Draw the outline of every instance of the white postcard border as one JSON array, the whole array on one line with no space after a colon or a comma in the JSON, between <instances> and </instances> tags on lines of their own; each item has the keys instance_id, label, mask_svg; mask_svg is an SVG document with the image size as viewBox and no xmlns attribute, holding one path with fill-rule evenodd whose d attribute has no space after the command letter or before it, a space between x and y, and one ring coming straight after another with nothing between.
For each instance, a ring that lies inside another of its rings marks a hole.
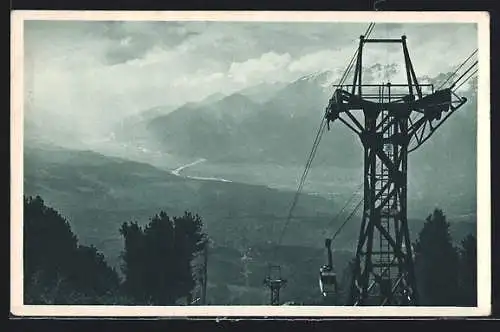
<instances>
[{"instance_id":1,"label":"white postcard border","mask_svg":"<svg viewBox=\"0 0 500 332\"><path fill-rule=\"evenodd\" d=\"M237 11L153 11L13 11L11 15L11 189L11 313L16 316L103 317L187 317L199 317L203 316L216 317L293 317L352 317L357 316L430 317L479 316L490 315L491 309L491 205L490 180L490 45L489 14L485 12L331 12ZM479 70L478 74L477 163L477 210L478 306L469 308L459 307L342 307L320 306L137 306L23 305L22 223L23 217L23 100L23 20L60 20L115 21L119 20L136 21L150 20L157 21L173 20L184 21L267 21L294 22L298 21L317 22L344 22L445 23L478 23L478 52Z\"/></svg>"}]
</instances>

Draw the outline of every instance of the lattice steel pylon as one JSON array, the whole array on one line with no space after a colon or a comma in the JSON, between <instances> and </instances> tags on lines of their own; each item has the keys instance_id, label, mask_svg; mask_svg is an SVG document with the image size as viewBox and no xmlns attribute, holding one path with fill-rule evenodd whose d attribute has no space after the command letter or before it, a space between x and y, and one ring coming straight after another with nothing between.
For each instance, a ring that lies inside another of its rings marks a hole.
<instances>
[{"instance_id":1,"label":"lattice steel pylon","mask_svg":"<svg viewBox=\"0 0 500 332\"><path fill-rule=\"evenodd\" d=\"M364 207L356 253L355 266L351 287L350 305L418 305L418 295L416 285L412 248L407 219L407 161L408 153L416 149L431 136L434 132L449 116L466 102L466 98L461 98L449 89L435 91L432 84L419 84L409 55L405 35L398 39L366 39L361 35L352 85L337 86L326 110L325 116L330 129L330 122L338 120L342 122L359 136L364 148ZM363 47L368 43L400 43L402 47L407 82L403 84L362 84Z\"/></svg>"},{"instance_id":2,"label":"lattice steel pylon","mask_svg":"<svg viewBox=\"0 0 500 332\"><path fill-rule=\"evenodd\" d=\"M264 281L264 285L269 288L270 292L270 305L280 305L280 292L281 288L285 286L288 280L283 279L281 275L281 267L278 265L269 265L269 272Z\"/></svg>"}]
</instances>

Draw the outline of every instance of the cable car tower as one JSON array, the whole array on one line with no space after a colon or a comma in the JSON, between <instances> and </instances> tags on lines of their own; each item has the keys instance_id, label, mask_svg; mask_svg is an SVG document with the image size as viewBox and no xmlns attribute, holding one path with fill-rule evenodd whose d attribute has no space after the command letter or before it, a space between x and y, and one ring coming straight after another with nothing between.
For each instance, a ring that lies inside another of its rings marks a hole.
<instances>
[{"instance_id":1,"label":"cable car tower","mask_svg":"<svg viewBox=\"0 0 500 332\"><path fill-rule=\"evenodd\" d=\"M270 292L270 305L280 305L280 289L286 285L287 280L282 278L281 273L281 267L278 265L269 265L269 273L264 280L264 285L269 288Z\"/></svg>"},{"instance_id":2,"label":"cable car tower","mask_svg":"<svg viewBox=\"0 0 500 332\"><path fill-rule=\"evenodd\" d=\"M416 149L430 137L434 132L452 113L466 102L466 98L460 98L449 88L435 91L432 84L419 84L408 52L405 35L398 39L366 39L361 35L352 85L338 85L326 109L325 117L329 128L332 121L339 120L358 135L364 148L364 205L360 232L356 251L355 264L351 288L351 305L418 305L412 248L407 221L407 163L408 153ZM370 43L396 43L402 45L407 83L402 84L362 84L362 74L363 48ZM444 112L449 113L442 118Z\"/></svg>"}]
</instances>

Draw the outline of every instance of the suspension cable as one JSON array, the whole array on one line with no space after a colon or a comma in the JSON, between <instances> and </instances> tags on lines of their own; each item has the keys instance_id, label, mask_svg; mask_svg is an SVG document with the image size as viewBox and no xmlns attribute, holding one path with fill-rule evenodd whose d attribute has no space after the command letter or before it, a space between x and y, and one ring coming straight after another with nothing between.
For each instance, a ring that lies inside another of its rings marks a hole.
<instances>
[{"instance_id":1,"label":"suspension cable","mask_svg":"<svg viewBox=\"0 0 500 332\"><path fill-rule=\"evenodd\" d=\"M474 72L473 72L462 82L456 87L455 86L464 76L478 64L478 60L476 60L462 75L451 84L449 88L454 90L453 92L457 91L460 87L468 81L473 75L477 73L478 69L476 68ZM477 53L478 49L476 48L457 68L440 86L437 90L441 89L453 76L455 76L460 69ZM408 146L410 146L416 139L415 135L412 135L409 141ZM415 113L413 117L409 117L412 122L416 119L417 115Z\"/></svg>"},{"instance_id":2,"label":"suspension cable","mask_svg":"<svg viewBox=\"0 0 500 332\"><path fill-rule=\"evenodd\" d=\"M354 62L358 54L360 49L358 47L352 57L338 84L340 86L342 86L347 78L354 65ZM367 39L371 34L375 26L375 23L371 22L373 23L370 23L364 35Z\"/></svg>"},{"instance_id":3,"label":"suspension cable","mask_svg":"<svg viewBox=\"0 0 500 332\"><path fill-rule=\"evenodd\" d=\"M476 60L460 77L451 84L450 89L453 89L458 82L471 70L478 64L478 61Z\"/></svg>"},{"instance_id":4,"label":"suspension cable","mask_svg":"<svg viewBox=\"0 0 500 332\"><path fill-rule=\"evenodd\" d=\"M440 86L437 90L441 89L453 76L455 76L458 71L477 53L478 49L477 48L462 62L452 74L448 76L448 77Z\"/></svg>"},{"instance_id":5,"label":"suspension cable","mask_svg":"<svg viewBox=\"0 0 500 332\"><path fill-rule=\"evenodd\" d=\"M452 91L455 92L466 83L478 72L478 68L477 68L469 75L456 87L455 86L467 73L475 67L476 67L478 62L477 60L456 80L455 81L455 82L451 84L449 88L454 90ZM416 138L415 135L412 135L409 142L409 146L414 142ZM411 121L414 121L417 115L415 115L413 119L410 118ZM442 84L440 88L443 86ZM466 62L465 60L464 63Z\"/></svg>"},{"instance_id":6,"label":"suspension cable","mask_svg":"<svg viewBox=\"0 0 500 332\"><path fill-rule=\"evenodd\" d=\"M454 88L453 92L457 91L457 90L463 85L478 72L478 69L474 69L476 70L470 74L466 79L455 88Z\"/></svg>"},{"instance_id":7,"label":"suspension cable","mask_svg":"<svg viewBox=\"0 0 500 332\"><path fill-rule=\"evenodd\" d=\"M291 219L293 211L296 206L300 194L303 188L304 183L309 171L326 126L326 121L324 116L322 118L315 140L314 140L312 149L307 160L305 168L303 173L299 182L298 188L295 194L284 225L277 241L274 252L274 257L275 257ZM348 66L341 77L339 85L343 85L348 75L351 70L354 63L354 60L359 52L359 45L351 60ZM365 33L365 36L368 37L374 29L375 23L371 22L369 25Z\"/></svg>"},{"instance_id":8,"label":"suspension cable","mask_svg":"<svg viewBox=\"0 0 500 332\"><path fill-rule=\"evenodd\" d=\"M341 214L342 214L352 201L359 192L359 190L363 187L364 183L362 182L355 190L351 195L342 208L333 219L331 219L327 226L322 233L325 234L327 229L336 221L337 221Z\"/></svg>"},{"instance_id":9,"label":"suspension cable","mask_svg":"<svg viewBox=\"0 0 500 332\"><path fill-rule=\"evenodd\" d=\"M352 218L354 215L359 209L364 200L364 198L357 203L357 204L351 213L345 220L342 224L337 230L331 238L332 242L338 236L342 230L346 225Z\"/></svg>"},{"instance_id":10,"label":"suspension cable","mask_svg":"<svg viewBox=\"0 0 500 332\"><path fill-rule=\"evenodd\" d=\"M298 201L299 196L303 188L305 181L310 169L312 162L314 158L325 128L325 121L323 117L319 128L311 151L308 159L303 173L299 182L298 188L295 194L284 225L280 234L278 241L276 245L275 252L281 243L288 226L291 220L293 211L295 208Z\"/></svg>"},{"instance_id":11,"label":"suspension cable","mask_svg":"<svg viewBox=\"0 0 500 332\"><path fill-rule=\"evenodd\" d=\"M363 187L364 183L363 181L354 191L348 199L344 205L334 218L328 224L327 228L336 221L349 205L351 202L359 192L359 190ZM354 214L359 208L364 199L357 203L357 204L351 213L344 221L331 238L332 242L334 240ZM367 29L367 33L365 33L366 38L368 38L372 31L375 24L374 23ZM354 62L355 56L354 56L351 61L350 65ZM355 54L356 56L359 51L359 47L355 53ZM386 68L386 79L388 74Z\"/></svg>"},{"instance_id":12,"label":"suspension cable","mask_svg":"<svg viewBox=\"0 0 500 332\"><path fill-rule=\"evenodd\" d=\"M298 188L295 193L293 200L286 219L285 224L281 231L277 245L278 246L280 245L285 232L290 221L292 216L292 213L298 201L299 196L303 188L304 183L307 176L318 146L322 135L324 130L324 120L322 120L314 141L312 149L310 153L303 173L299 182Z\"/></svg>"}]
</instances>

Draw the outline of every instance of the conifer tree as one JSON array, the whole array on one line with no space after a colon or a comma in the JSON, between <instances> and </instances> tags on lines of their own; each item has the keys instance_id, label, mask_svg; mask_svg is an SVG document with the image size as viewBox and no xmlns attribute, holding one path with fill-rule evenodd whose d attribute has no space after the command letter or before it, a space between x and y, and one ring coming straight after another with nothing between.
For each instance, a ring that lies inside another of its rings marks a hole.
<instances>
[{"instance_id":1,"label":"conifer tree","mask_svg":"<svg viewBox=\"0 0 500 332\"><path fill-rule=\"evenodd\" d=\"M106 296L111 302L119 283L119 278L116 272L108 266L102 254L93 246L84 246L79 244L76 235L72 232L69 222L54 209L47 206L40 196L24 198L24 238L23 242L24 286L24 299L26 304L100 304Z\"/></svg>"},{"instance_id":2,"label":"conifer tree","mask_svg":"<svg viewBox=\"0 0 500 332\"><path fill-rule=\"evenodd\" d=\"M477 242L475 236L470 234L461 241L460 256L460 285L461 305L470 306L477 306Z\"/></svg>"},{"instance_id":3,"label":"conifer tree","mask_svg":"<svg viewBox=\"0 0 500 332\"><path fill-rule=\"evenodd\" d=\"M200 217L187 212L181 217L170 218L163 210L160 214L154 216L143 229L136 223L124 223L120 230L125 240L125 248L122 255L125 278L124 287L125 291L137 301L142 304L165 305L174 305L180 298L188 298L195 285L192 262L195 256L202 250L206 236L202 231L202 222Z\"/></svg>"},{"instance_id":4,"label":"conifer tree","mask_svg":"<svg viewBox=\"0 0 500 332\"><path fill-rule=\"evenodd\" d=\"M459 300L458 295L458 276L459 272L458 265L458 253L452 242L448 223L442 210L436 208L432 214L428 216L423 228L420 232L415 245L415 250L416 256L415 261L417 276L417 280L421 305L438 306L450 306L457 305Z\"/></svg>"}]
</instances>

